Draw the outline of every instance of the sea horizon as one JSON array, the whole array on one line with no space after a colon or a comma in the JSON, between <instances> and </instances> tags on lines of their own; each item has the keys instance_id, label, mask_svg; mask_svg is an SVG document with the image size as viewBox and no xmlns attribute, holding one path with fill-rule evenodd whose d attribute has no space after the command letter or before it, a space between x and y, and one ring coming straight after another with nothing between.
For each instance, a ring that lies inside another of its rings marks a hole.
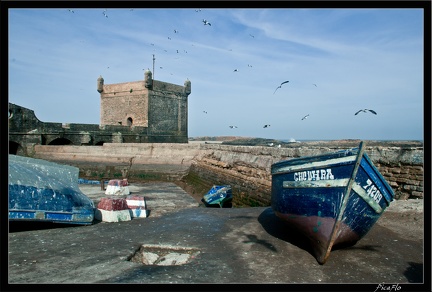
<instances>
[{"instance_id":1,"label":"sea horizon","mask_svg":"<svg viewBox=\"0 0 432 292\"><path fill-rule=\"evenodd\" d=\"M254 139L271 140L275 140L283 142L308 142L331 141L336 141L340 140L349 141L356 141L356 140L384 142L399 141L408 141L419 142L424 143L424 139L370 139L350 138L328 139L296 139L291 137L289 138L268 138L256 137L236 136L193 136L188 139L202 139L209 138L209 140L220 140L224 141L228 140L245 139Z\"/></svg>"}]
</instances>

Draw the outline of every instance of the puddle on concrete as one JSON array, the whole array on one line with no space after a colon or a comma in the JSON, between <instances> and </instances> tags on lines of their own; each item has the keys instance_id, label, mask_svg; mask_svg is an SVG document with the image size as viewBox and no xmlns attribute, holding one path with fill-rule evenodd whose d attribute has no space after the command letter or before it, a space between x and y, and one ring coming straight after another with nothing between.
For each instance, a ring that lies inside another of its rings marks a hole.
<instances>
[{"instance_id":1,"label":"puddle on concrete","mask_svg":"<svg viewBox=\"0 0 432 292\"><path fill-rule=\"evenodd\" d=\"M170 266L186 264L194 260L200 251L194 248L182 247L167 246L159 245L150 245L146 244L141 246L135 253L128 258L128 261L141 264L148 265Z\"/></svg>"}]
</instances>

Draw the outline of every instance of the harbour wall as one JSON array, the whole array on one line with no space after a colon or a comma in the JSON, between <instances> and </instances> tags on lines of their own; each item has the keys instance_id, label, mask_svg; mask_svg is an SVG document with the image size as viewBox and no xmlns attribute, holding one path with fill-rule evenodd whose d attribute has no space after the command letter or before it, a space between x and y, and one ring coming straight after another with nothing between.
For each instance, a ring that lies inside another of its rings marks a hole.
<instances>
[{"instance_id":1,"label":"harbour wall","mask_svg":"<svg viewBox=\"0 0 432 292\"><path fill-rule=\"evenodd\" d=\"M101 146L73 146L35 145L33 157L75 166L80 169L80 177L99 179L128 178L129 182L151 180L174 181L182 181L189 185L203 194L214 184L230 184L233 189L234 199L233 206L269 206L271 197L271 165L276 162L298 157L322 154L342 149L346 149L358 146L358 141L330 142L314 142L290 143L280 148L263 146L247 146L227 145L219 143L187 143L183 144L173 143L106 143ZM414 143L403 144L375 143L366 143L366 152L384 177L394 190L396 199L408 199L423 198L423 145Z\"/></svg>"}]
</instances>

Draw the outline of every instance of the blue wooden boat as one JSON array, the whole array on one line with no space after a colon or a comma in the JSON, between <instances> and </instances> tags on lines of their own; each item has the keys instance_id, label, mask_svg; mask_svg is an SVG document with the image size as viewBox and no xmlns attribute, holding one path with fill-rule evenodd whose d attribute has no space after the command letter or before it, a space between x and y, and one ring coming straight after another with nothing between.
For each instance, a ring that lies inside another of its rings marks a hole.
<instances>
[{"instance_id":1,"label":"blue wooden boat","mask_svg":"<svg viewBox=\"0 0 432 292\"><path fill-rule=\"evenodd\" d=\"M303 157L274 163L271 167L272 180L271 197L271 204L274 214L299 231L310 240L313 254L320 264L324 264L327 260L332 249L337 247L352 246L370 230L394 198L394 192L367 155L365 151L365 143L361 142L359 147L320 155Z\"/></svg>"},{"instance_id":2,"label":"blue wooden boat","mask_svg":"<svg viewBox=\"0 0 432 292\"><path fill-rule=\"evenodd\" d=\"M201 200L205 205L207 207L218 207L222 208L231 207L232 205L232 201L233 197L232 193L232 189L230 185L214 185L203 197Z\"/></svg>"},{"instance_id":3,"label":"blue wooden boat","mask_svg":"<svg viewBox=\"0 0 432 292\"><path fill-rule=\"evenodd\" d=\"M82 224L87 225L93 223L95 206L92 200L82 193L78 186L78 179L79 169L73 166L63 165L43 160L13 155L9 155L9 174L8 178L9 190L9 221L34 221L63 223Z\"/></svg>"}]
</instances>

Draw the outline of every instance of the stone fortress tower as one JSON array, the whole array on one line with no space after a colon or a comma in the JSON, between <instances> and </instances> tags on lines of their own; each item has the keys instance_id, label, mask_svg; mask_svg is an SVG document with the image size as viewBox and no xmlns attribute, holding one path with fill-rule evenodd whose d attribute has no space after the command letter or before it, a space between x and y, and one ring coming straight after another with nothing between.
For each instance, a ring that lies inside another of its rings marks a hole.
<instances>
[{"instance_id":1,"label":"stone fortress tower","mask_svg":"<svg viewBox=\"0 0 432 292\"><path fill-rule=\"evenodd\" d=\"M101 105L100 110L100 124L57 123L40 121L32 110L10 103L8 110L9 147L9 154L16 154L25 156L33 154L35 145L102 145L106 143L188 143L188 97L191 92L191 81L185 80L184 86L153 80L151 70L146 70L144 74L144 80L140 81L112 84L105 84L102 75L97 80L97 90L100 94Z\"/></svg>"},{"instance_id":2,"label":"stone fortress tower","mask_svg":"<svg viewBox=\"0 0 432 292\"><path fill-rule=\"evenodd\" d=\"M104 80L101 75L97 80L97 90L100 94L101 107L100 108L100 126L117 126L121 125L146 131L146 134L150 136L168 136L185 137L187 141L188 117L187 118L188 109L188 97L191 92L191 82L187 79L182 86L156 80L152 79L152 73L148 68L144 73L144 80L140 81L111 84L104 84Z\"/></svg>"}]
</instances>

